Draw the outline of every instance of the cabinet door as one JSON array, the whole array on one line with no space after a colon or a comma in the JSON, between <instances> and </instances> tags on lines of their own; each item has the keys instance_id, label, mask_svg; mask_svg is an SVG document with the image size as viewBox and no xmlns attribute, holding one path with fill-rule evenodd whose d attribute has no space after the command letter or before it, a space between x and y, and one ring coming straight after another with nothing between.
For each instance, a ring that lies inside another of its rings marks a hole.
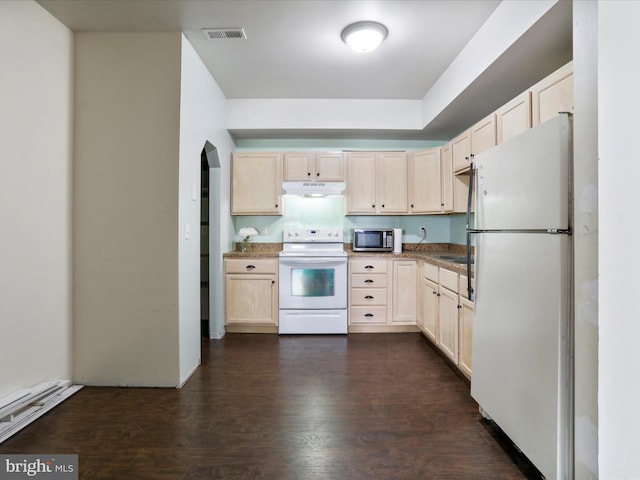
<instances>
[{"instance_id":1,"label":"cabinet door","mask_svg":"<svg viewBox=\"0 0 640 480\"><path fill-rule=\"evenodd\" d=\"M344 162L344 157L342 153L316 153L315 170L315 176L318 181L345 181Z\"/></svg>"},{"instance_id":2,"label":"cabinet door","mask_svg":"<svg viewBox=\"0 0 640 480\"><path fill-rule=\"evenodd\" d=\"M470 164L471 147L470 136L470 130L468 130L454 138L451 142L453 169L455 173L468 169Z\"/></svg>"},{"instance_id":3,"label":"cabinet door","mask_svg":"<svg viewBox=\"0 0 640 480\"><path fill-rule=\"evenodd\" d=\"M473 303L467 299L461 296L460 300L459 317L459 363L458 365L461 370L470 380L472 372L472 337L474 308Z\"/></svg>"},{"instance_id":4,"label":"cabinet door","mask_svg":"<svg viewBox=\"0 0 640 480\"><path fill-rule=\"evenodd\" d=\"M467 209L467 204L469 185L469 172L464 172L466 173L455 175L453 179L454 185L454 212L459 213L466 213ZM471 212L475 212L475 198L472 198Z\"/></svg>"},{"instance_id":5,"label":"cabinet door","mask_svg":"<svg viewBox=\"0 0 640 480\"><path fill-rule=\"evenodd\" d=\"M378 154L377 162L376 176L377 196L377 212L384 214L404 214L408 213L407 175L407 154L404 152L385 152Z\"/></svg>"},{"instance_id":6,"label":"cabinet door","mask_svg":"<svg viewBox=\"0 0 640 480\"><path fill-rule=\"evenodd\" d=\"M409 172L408 179L410 213L440 213L443 207L442 200L442 191L441 148L433 148L410 153L408 156Z\"/></svg>"},{"instance_id":7,"label":"cabinet door","mask_svg":"<svg viewBox=\"0 0 640 480\"><path fill-rule=\"evenodd\" d=\"M417 306L417 262L412 260L393 261L393 282L392 323L416 324Z\"/></svg>"},{"instance_id":8,"label":"cabinet door","mask_svg":"<svg viewBox=\"0 0 640 480\"><path fill-rule=\"evenodd\" d=\"M495 114L492 114L487 117L473 126L470 130L470 143L471 157L481 153L496 145L496 129Z\"/></svg>"},{"instance_id":9,"label":"cabinet door","mask_svg":"<svg viewBox=\"0 0 640 480\"><path fill-rule=\"evenodd\" d=\"M573 63L570 62L553 73L532 87L532 122L534 126L544 122L561 112L573 112Z\"/></svg>"},{"instance_id":10,"label":"cabinet door","mask_svg":"<svg viewBox=\"0 0 640 480\"><path fill-rule=\"evenodd\" d=\"M441 190L442 212L454 212L454 187L453 164L451 144L450 143L441 148Z\"/></svg>"},{"instance_id":11,"label":"cabinet door","mask_svg":"<svg viewBox=\"0 0 640 480\"><path fill-rule=\"evenodd\" d=\"M282 157L280 153L274 152L267 152L263 153L242 153L233 155L232 172L232 215L252 215L256 214L269 215L281 215L280 195L282 187Z\"/></svg>"},{"instance_id":12,"label":"cabinet door","mask_svg":"<svg viewBox=\"0 0 640 480\"><path fill-rule=\"evenodd\" d=\"M439 325L440 347L444 354L451 359L454 364L458 365L458 294L450 291L445 288L440 288L439 307Z\"/></svg>"},{"instance_id":13,"label":"cabinet door","mask_svg":"<svg viewBox=\"0 0 640 480\"><path fill-rule=\"evenodd\" d=\"M497 142L502 143L515 136L531 128L531 93L527 91L501 107L496 113L497 121Z\"/></svg>"},{"instance_id":14,"label":"cabinet door","mask_svg":"<svg viewBox=\"0 0 640 480\"><path fill-rule=\"evenodd\" d=\"M225 279L225 324L230 325L246 324L251 325L278 325L278 315L277 296L278 288L275 275L251 274L226 274Z\"/></svg>"},{"instance_id":15,"label":"cabinet door","mask_svg":"<svg viewBox=\"0 0 640 480\"><path fill-rule=\"evenodd\" d=\"M284 154L283 161L283 176L285 181L306 181L315 178L315 152L288 152Z\"/></svg>"},{"instance_id":16,"label":"cabinet door","mask_svg":"<svg viewBox=\"0 0 640 480\"><path fill-rule=\"evenodd\" d=\"M372 152L349 153L346 160L347 168L346 207L347 213L354 214L360 213L371 214L376 212L376 199L375 201L376 189L375 173L376 167L376 154Z\"/></svg>"},{"instance_id":17,"label":"cabinet door","mask_svg":"<svg viewBox=\"0 0 640 480\"><path fill-rule=\"evenodd\" d=\"M424 330L428 338L437 345L440 343L438 328L439 308L439 298L438 285L432 281L423 277L422 282L424 290L423 305Z\"/></svg>"}]
</instances>

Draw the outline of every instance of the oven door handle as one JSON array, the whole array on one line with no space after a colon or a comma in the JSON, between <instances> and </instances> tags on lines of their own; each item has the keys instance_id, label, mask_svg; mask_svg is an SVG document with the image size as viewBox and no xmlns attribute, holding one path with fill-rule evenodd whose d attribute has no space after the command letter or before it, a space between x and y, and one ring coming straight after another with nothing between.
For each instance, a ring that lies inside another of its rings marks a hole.
<instances>
[{"instance_id":1,"label":"oven door handle","mask_svg":"<svg viewBox=\"0 0 640 480\"><path fill-rule=\"evenodd\" d=\"M327 267L332 266L336 266L345 265L347 262L346 258L342 258L320 257L298 257L294 259L290 258L284 259L280 257L280 264L288 266L313 265L321 265Z\"/></svg>"}]
</instances>

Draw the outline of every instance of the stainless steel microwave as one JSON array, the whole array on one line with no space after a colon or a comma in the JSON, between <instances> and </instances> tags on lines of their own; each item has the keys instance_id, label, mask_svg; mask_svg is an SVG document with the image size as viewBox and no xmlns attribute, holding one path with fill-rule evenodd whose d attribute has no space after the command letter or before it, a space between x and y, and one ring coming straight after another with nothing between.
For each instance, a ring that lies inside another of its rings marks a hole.
<instances>
[{"instance_id":1,"label":"stainless steel microwave","mask_svg":"<svg viewBox=\"0 0 640 480\"><path fill-rule=\"evenodd\" d=\"M394 243L394 233L392 229L353 229L352 242L352 250L358 252L368 251L379 252L392 252Z\"/></svg>"}]
</instances>

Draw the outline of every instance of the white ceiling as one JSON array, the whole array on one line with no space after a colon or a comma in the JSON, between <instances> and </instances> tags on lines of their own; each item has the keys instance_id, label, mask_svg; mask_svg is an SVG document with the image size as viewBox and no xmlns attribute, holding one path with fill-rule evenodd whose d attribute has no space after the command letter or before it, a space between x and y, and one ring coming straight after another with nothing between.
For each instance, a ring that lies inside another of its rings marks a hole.
<instances>
[{"instance_id":1,"label":"white ceiling","mask_svg":"<svg viewBox=\"0 0 640 480\"><path fill-rule=\"evenodd\" d=\"M498 0L143 0L37 0L40 4L74 32L116 32L183 31L228 98L422 99L428 91L499 4ZM520 47L507 52L503 65L487 72L476 88L468 89L466 101L449 108L420 134L424 137L446 135L467 127L469 123L515 95L571 58L571 3L568 7L556 14ZM355 53L341 41L340 32L346 25L359 20L374 20L386 24L389 36L376 51L366 54ZM206 40L201 29L243 27L247 35L246 39ZM535 61L523 59L519 48L525 48ZM516 75L502 76L499 85L494 81L505 69Z\"/></svg>"}]
</instances>

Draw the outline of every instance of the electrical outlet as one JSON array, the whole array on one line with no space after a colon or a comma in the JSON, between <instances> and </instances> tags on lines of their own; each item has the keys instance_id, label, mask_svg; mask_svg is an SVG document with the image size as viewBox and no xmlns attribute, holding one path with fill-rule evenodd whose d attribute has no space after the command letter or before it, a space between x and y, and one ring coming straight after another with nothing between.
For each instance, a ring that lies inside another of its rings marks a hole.
<instances>
[{"instance_id":1,"label":"electrical outlet","mask_svg":"<svg viewBox=\"0 0 640 480\"><path fill-rule=\"evenodd\" d=\"M419 229L419 233L423 239L426 235L426 228L424 227L420 227Z\"/></svg>"}]
</instances>

